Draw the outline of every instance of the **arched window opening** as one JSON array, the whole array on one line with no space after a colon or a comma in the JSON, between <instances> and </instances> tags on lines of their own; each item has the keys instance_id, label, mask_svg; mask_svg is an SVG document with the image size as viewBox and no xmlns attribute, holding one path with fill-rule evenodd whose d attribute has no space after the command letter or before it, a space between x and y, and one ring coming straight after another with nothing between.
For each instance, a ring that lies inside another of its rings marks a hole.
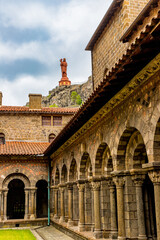
<instances>
[{"instance_id":1,"label":"arched window opening","mask_svg":"<svg viewBox=\"0 0 160 240\"><path fill-rule=\"evenodd\" d=\"M48 192L47 188L48 186L47 181L43 180L39 180L36 185L37 189L37 208L36 210L37 218L40 218L47 217L47 213L48 201Z\"/></svg>"},{"instance_id":2,"label":"arched window opening","mask_svg":"<svg viewBox=\"0 0 160 240\"><path fill-rule=\"evenodd\" d=\"M23 181L22 181L18 179L12 179L8 185L9 191L8 190L7 203L7 218L10 219L22 219L24 218L25 210L25 200L24 185Z\"/></svg>"},{"instance_id":3,"label":"arched window opening","mask_svg":"<svg viewBox=\"0 0 160 240\"><path fill-rule=\"evenodd\" d=\"M52 134L49 135L49 143L50 143L55 139L56 135L52 133Z\"/></svg>"},{"instance_id":4,"label":"arched window opening","mask_svg":"<svg viewBox=\"0 0 160 240\"><path fill-rule=\"evenodd\" d=\"M0 144L5 144L5 135L2 133L0 133Z\"/></svg>"}]
</instances>

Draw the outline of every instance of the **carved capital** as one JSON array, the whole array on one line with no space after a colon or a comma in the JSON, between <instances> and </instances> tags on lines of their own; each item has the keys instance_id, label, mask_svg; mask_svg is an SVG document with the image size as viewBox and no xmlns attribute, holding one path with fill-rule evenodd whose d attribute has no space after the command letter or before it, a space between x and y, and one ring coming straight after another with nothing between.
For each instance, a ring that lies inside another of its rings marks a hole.
<instances>
[{"instance_id":1,"label":"carved capital","mask_svg":"<svg viewBox=\"0 0 160 240\"><path fill-rule=\"evenodd\" d=\"M145 179L145 175L143 174L134 174L136 175L132 175L132 179L136 186L142 186L143 183Z\"/></svg>"},{"instance_id":2,"label":"carved capital","mask_svg":"<svg viewBox=\"0 0 160 240\"><path fill-rule=\"evenodd\" d=\"M92 182L92 187L93 191L99 191L100 189L101 183L99 182Z\"/></svg>"},{"instance_id":3,"label":"carved capital","mask_svg":"<svg viewBox=\"0 0 160 240\"><path fill-rule=\"evenodd\" d=\"M160 170L156 170L158 171L153 171L149 172L149 176L151 180L153 183L154 184L160 184Z\"/></svg>"},{"instance_id":4,"label":"carved capital","mask_svg":"<svg viewBox=\"0 0 160 240\"><path fill-rule=\"evenodd\" d=\"M115 188L115 184L113 180L114 179L109 179L107 182L109 188Z\"/></svg>"},{"instance_id":5,"label":"carved capital","mask_svg":"<svg viewBox=\"0 0 160 240\"><path fill-rule=\"evenodd\" d=\"M125 182L125 178L121 176L116 176L112 178L114 179L113 180L117 188L122 188L124 186Z\"/></svg>"},{"instance_id":6,"label":"carved capital","mask_svg":"<svg viewBox=\"0 0 160 240\"><path fill-rule=\"evenodd\" d=\"M60 193L64 193L65 189L65 187L60 187Z\"/></svg>"},{"instance_id":7,"label":"carved capital","mask_svg":"<svg viewBox=\"0 0 160 240\"><path fill-rule=\"evenodd\" d=\"M85 188L85 184L78 184L77 187L78 185L79 192L83 192Z\"/></svg>"},{"instance_id":8,"label":"carved capital","mask_svg":"<svg viewBox=\"0 0 160 240\"><path fill-rule=\"evenodd\" d=\"M71 191L73 190L73 183L69 183L68 185L67 183L67 189Z\"/></svg>"}]
</instances>

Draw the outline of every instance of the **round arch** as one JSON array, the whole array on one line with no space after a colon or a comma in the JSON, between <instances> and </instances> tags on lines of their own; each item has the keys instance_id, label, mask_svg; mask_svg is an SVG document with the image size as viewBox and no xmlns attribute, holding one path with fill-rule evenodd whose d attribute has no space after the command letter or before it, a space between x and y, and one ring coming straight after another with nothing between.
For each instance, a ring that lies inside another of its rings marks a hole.
<instances>
[{"instance_id":1,"label":"round arch","mask_svg":"<svg viewBox=\"0 0 160 240\"><path fill-rule=\"evenodd\" d=\"M78 177L77 174L77 164L75 159L73 158L71 162L69 173L69 181L76 181Z\"/></svg>"},{"instance_id":2,"label":"round arch","mask_svg":"<svg viewBox=\"0 0 160 240\"><path fill-rule=\"evenodd\" d=\"M125 165L127 170L134 169L138 169L142 168L142 164L147 163L148 161L145 144L144 143L142 136L138 130L134 132L130 138L129 142L127 146L125 160Z\"/></svg>"},{"instance_id":3,"label":"round arch","mask_svg":"<svg viewBox=\"0 0 160 240\"><path fill-rule=\"evenodd\" d=\"M95 175L106 175L112 171L113 171L112 157L111 156L110 150L108 146L105 142L104 142L100 144L96 154L95 165Z\"/></svg>"},{"instance_id":4,"label":"round arch","mask_svg":"<svg viewBox=\"0 0 160 240\"><path fill-rule=\"evenodd\" d=\"M90 157L88 153L89 152L84 152L81 159L80 166L80 174L79 178L81 179L85 179L91 177L92 175L92 166Z\"/></svg>"},{"instance_id":5,"label":"round arch","mask_svg":"<svg viewBox=\"0 0 160 240\"><path fill-rule=\"evenodd\" d=\"M30 182L28 178L28 177L21 173L11 173L13 174L9 174L4 180L2 184L2 188L7 188L10 181L14 180L15 179L21 180L24 184L25 189L26 188L30 187Z\"/></svg>"},{"instance_id":6,"label":"round arch","mask_svg":"<svg viewBox=\"0 0 160 240\"><path fill-rule=\"evenodd\" d=\"M62 168L61 175L61 183L66 183L67 181L67 168L65 164L64 164Z\"/></svg>"}]
</instances>

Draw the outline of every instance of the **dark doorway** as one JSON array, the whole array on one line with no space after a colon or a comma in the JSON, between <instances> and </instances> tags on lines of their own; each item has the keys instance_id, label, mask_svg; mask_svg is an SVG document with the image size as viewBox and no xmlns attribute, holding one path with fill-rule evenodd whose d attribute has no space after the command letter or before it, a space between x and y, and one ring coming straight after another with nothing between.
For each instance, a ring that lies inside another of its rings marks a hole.
<instances>
[{"instance_id":1,"label":"dark doorway","mask_svg":"<svg viewBox=\"0 0 160 240\"><path fill-rule=\"evenodd\" d=\"M36 185L37 189L37 208L36 215L37 213L37 218L40 218L47 217L48 213L48 188L47 190L48 185L47 181L43 180L39 180Z\"/></svg>"},{"instance_id":2,"label":"dark doorway","mask_svg":"<svg viewBox=\"0 0 160 240\"><path fill-rule=\"evenodd\" d=\"M23 181L22 181L18 179L14 179L8 184L9 192L8 190L7 203L7 215L9 219L22 219L24 218L25 210L25 200L24 185Z\"/></svg>"}]
</instances>

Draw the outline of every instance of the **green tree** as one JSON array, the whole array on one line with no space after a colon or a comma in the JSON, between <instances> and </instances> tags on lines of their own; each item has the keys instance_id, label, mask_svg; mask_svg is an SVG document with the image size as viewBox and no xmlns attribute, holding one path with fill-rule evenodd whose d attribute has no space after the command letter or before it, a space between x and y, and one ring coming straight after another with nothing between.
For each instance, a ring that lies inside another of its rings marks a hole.
<instances>
[{"instance_id":1,"label":"green tree","mask_svg":"<svg viewBox=\"0 0 160 240\"><path fill-rule=\"evenodd\" d=\"M72 91L71 96L71 100L73 104L76 104L76 100L77 96L78 95L76 91Z\"/></svg>"},{"instance_id":2,"label":"green tree","mask_svg":"<svg viewBox=\"0 0 160 240\"><path fill-rule=\"evenodd\" d=\"M77 105L81 105L82 104L82 100L80 95L78 94L76 98L76 103Z\"/></svg>"}]
</instances>

